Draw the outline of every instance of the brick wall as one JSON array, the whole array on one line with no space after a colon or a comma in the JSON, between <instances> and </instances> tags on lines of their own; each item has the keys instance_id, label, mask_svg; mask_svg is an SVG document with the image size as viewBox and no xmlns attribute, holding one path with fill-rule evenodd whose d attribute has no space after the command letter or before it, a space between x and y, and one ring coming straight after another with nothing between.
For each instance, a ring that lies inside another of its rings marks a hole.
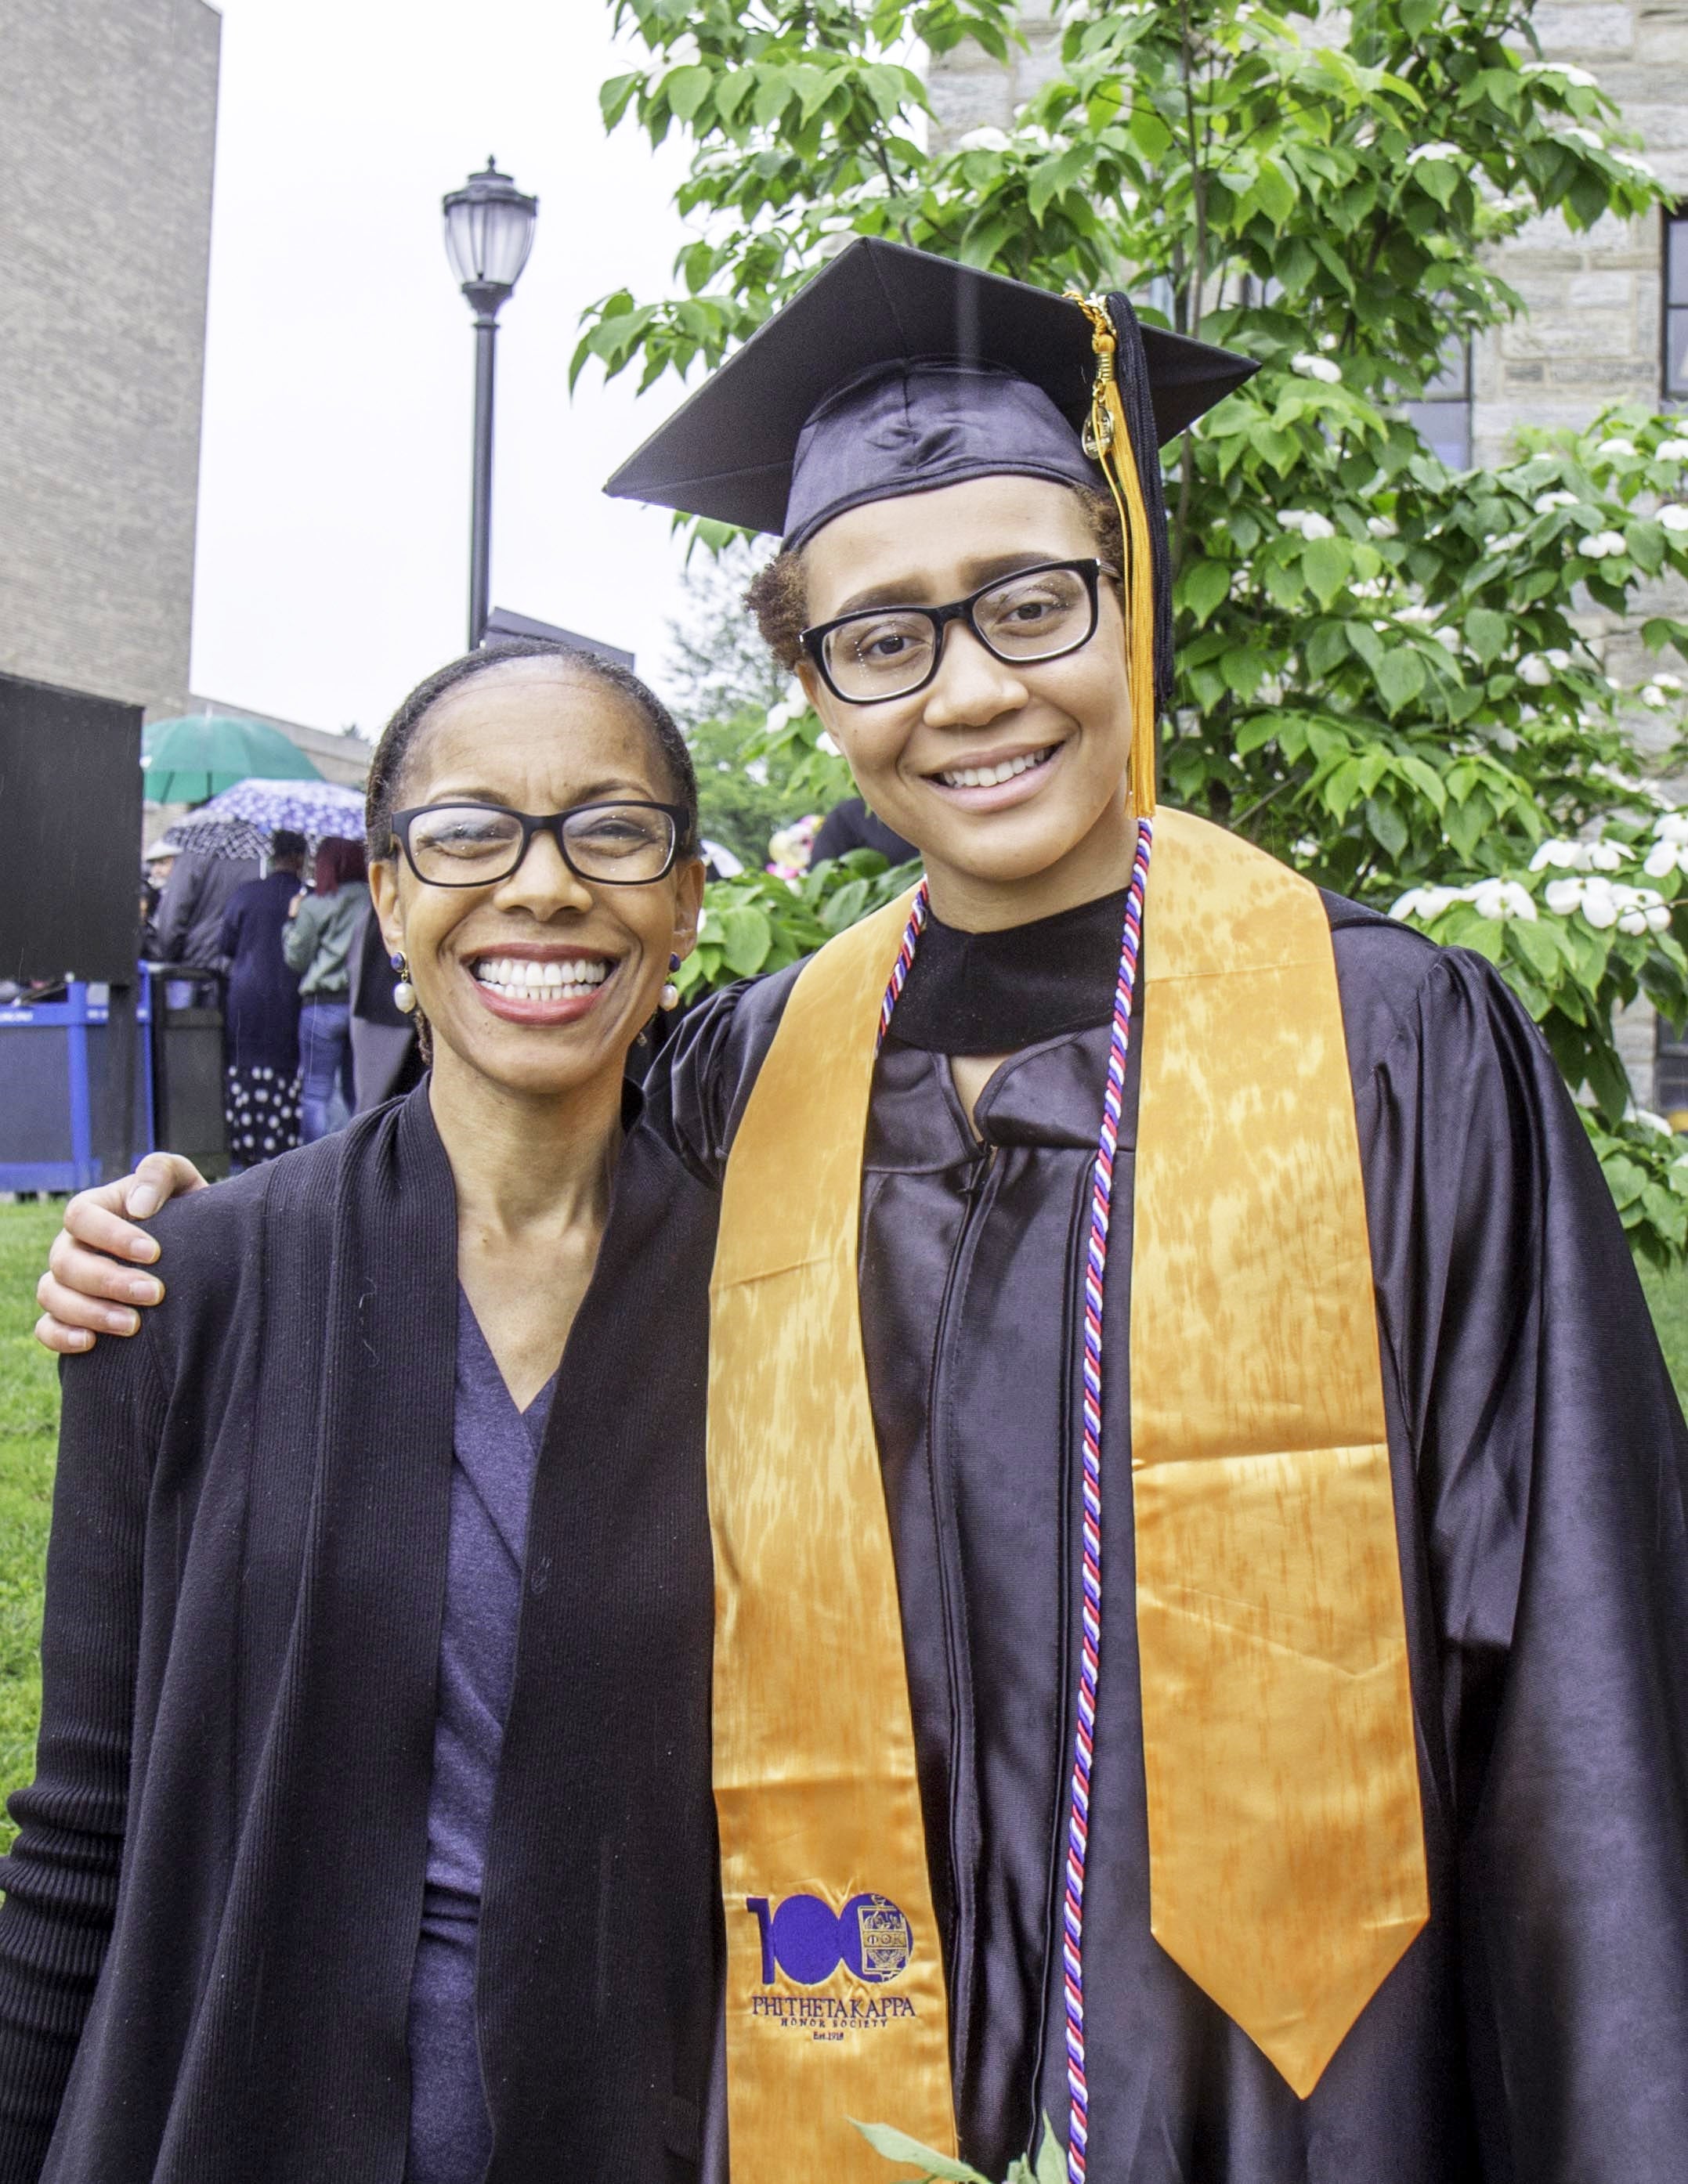
<instances>
[{"instance_id":1,"label":"brick wall","mask_svg":"<svg viewBox=\"0 0 1688 2184\"><path fill-rule=\"evenodd\" d=\"M0 669L147 705L154 713L182 710L187 701L208 257L221 17L201 0L0 0Z\"/></svg>"}]
</instances>

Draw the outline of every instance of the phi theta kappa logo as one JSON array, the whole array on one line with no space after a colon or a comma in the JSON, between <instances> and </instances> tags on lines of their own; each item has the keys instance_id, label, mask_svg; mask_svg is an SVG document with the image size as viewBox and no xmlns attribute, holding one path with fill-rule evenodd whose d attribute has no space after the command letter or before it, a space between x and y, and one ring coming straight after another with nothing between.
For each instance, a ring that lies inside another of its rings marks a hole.
<instances>
[{"instance_id":1,"label":"phi theta kappa logo","mask_svg":"<svg viewBox=\"0 0 1688 2184\"><path fill-rule=\"evenodd\" d=\"M882 1986L897 1978L908 1967L914 1947L910 1923L901 1909L882 1894L866 1892L852 1897L837 1914L821 1898L805 1893L787 1897L773 1908L768 1897L747 1897L745 1908L757 1919L761 1941L763 1984L773 1986L777 1970L798 1986L819 1986L841 1965L855 1978L869 1986Z\"/></svg>"}]
</instances>

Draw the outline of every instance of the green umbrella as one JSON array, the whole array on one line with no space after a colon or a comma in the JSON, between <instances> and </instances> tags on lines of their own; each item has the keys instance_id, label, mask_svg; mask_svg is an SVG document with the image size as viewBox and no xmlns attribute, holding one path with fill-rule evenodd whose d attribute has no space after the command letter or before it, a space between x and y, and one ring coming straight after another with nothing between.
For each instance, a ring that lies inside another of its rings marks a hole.
<instances>
[{"instance_id":1,"label":"green umbrella","mask_svg":"<svg viewBox=\"0 0 1688 2184\"><path fill-rule=\"evenodd\" d=\"M151 723L143 734L143 795L154 803L197 803L246 779L321 779L320 769L279 730L248 719L208 714Z\"/></svg>"}]
</instances>

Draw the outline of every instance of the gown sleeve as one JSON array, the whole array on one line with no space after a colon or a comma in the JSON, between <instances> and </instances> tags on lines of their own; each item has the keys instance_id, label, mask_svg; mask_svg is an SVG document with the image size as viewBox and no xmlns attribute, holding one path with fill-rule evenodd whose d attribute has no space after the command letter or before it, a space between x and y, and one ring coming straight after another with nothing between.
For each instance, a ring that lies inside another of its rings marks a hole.
<instances>
[{"instance_id":1,"label":"gown sleeve","mask_svg":"<svg viewBox=\"0 0 1688 2184\"><path fill-rule=\"evenodd\" d=\"M1440 1663L1440 1691L1418 1696L1433 1745L1424 1794L1449 1801L1457 1846L1467 2053L1487 2176L1516 2184L1652 2184L1681 2174L1688 2126L1688 1440L1623 1231L1591 1147L1542 1039L1501 978L1479 959L1449 950L1428 957L1370 1078L1356 1087L1385 1356L1416 1473L1420 1568L1434 1635L1414 1656Z\"/></svg>"},{"instance_id":2,"label":"gown sleeve","mask_svg":"<svg viewBox=\"0 0 1688 2184\"><path fill-rule=\"evenodd\" d=\"M711 1187L718 1187L734 1134L791 991L803 966L800 962L777 972L720 989L686 1012L646 1078L644 1123L669 1145L695 1176Z\"/></svg>"},{"instance_id":3,"label":"gown sleeve","mask_svg":"<svg viewBox=\"0 0 1688 2184\"><path fill-rule=\"evenodd\" d=\"M162 1429L165 1400L144 1334L126 1341L105 1341L62 1367L63 1401L42 1641L42 1708L35 1781L8 1801L18 1834L0 1878L0 2184L33 2184L43 2164L113 1928L125 1833L141 1619L146 1513L154 1455Z\"/></svg>"}]
</instances>

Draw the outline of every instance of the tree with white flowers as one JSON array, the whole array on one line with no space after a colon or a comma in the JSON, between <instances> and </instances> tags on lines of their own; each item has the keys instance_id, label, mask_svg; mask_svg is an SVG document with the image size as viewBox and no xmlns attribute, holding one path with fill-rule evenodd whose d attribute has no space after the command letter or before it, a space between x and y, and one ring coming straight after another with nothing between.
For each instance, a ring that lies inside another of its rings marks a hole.
<instances>
[{"instance_id":1,"label":"tree with white flowers","mask_svg":"<svg viewBox=\"0 0 1688 2184\"><path fill-rule=\"evenodd\" d=\"M917 61L968 38L1005 53L1015 12L1000 1L619 0L617 20L644 44L646 62L604 88L605 116L693 144L680 204L696 226L669 298L606 297L588 316L576 362L657 377L719 359L852 233L887 236L1050 287L1126 285L1177 326L1258 357L1257 378L1166 452L1180 677L1162 757L1167 794L1261 842L1316 878L1489 955L1519 991L1579 1092L1634 1240L1659 1256L1688 1245L1688 1159L1629 1112L1612 1011L1645 991L1675 1021L1688 1016L1688 964L1672 926L1684 847L1620 726L1626 706L1676 716L1681 680L1667 666L1636 693L1613 687L1588 627L1590 607L1626 616L1652 579L1688 572L1688 442L1672 419L1614 410L1583 435L1529 433L1500 470L1449 472L1400 415L1458 342L1518 308L1484 249L1544 212L1577 227L1651 213L1662 193L1590 76L1537 58L1527 8L1512 0L1372 0L1326 15L1310 0L1068 0L1057 69L1014 122L935 149ZM797 710L772 739L825 776L814 716ZM753 937L729 958L701 950L697 978L757 968ZM1658 654L1688 649L1688 626L1659 614L1642 631ZM785 949L777 902L763 913L772 961Z\"/></svg>"}]
</instances>

